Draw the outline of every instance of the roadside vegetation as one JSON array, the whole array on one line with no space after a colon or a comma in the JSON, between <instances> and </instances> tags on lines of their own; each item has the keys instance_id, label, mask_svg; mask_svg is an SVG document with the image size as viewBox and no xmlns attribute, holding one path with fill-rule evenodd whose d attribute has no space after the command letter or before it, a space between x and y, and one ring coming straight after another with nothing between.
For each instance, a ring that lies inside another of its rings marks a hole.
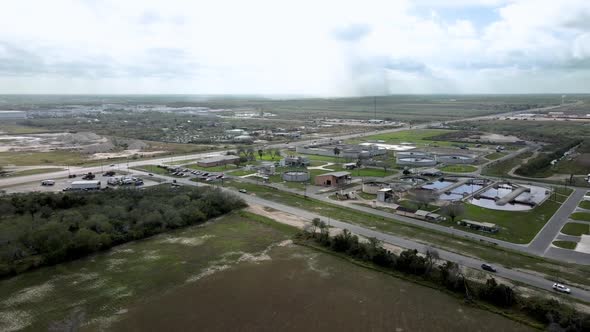
<instances>
[{"instance_id":1,"label":"roadside vegetation","mask_svg":"<svg viewBox=\"0 0 590 332\"><path fill-rule=\"evenodd\" d=\"M151 236L168 230L201 223L246 205L236 196L210 188L181 188L155 187L144 190L120 190L79 193L40 193L18 194L1 197L0 202L0 276L14 275L44 265L50 265L78 258L94 252L107 249L115 245Z\"/></svg>"},{"instance_id":2,"label":"roadside vegetation","mask_svg":"<svg viewBox=\"0 0 590 332\"><path fill-rule=\"evenodd\" d=\"M383 248L382 244L377 239L371 238L366 243L345 229L338 235L330 236L328 224L316 218L311 226L299 235L300 241L310 242L314 245L320 246L354 260L369 264L387 272L407 276L414 280L445 290L463 297L466 302L476 305L484 303L513 318L518 319L524 316L540 325L554 329L558 327L567 331L587 331L590 327L590 315L579 312L571 305L552 299L523 296L511 287L497 282L493 277L486 277L485 283L478 283L467 279L457 264L449 261L441 261L437 251L433 249L427 251L425 255L419 255L416 250L405 250L397 255Z\"/></svg>"},{"instance_id":3,"label":"roadside vegetation","mask_svg":"<svg viewBox=\"0 0 590 332\"><path fill-rule=\"evenodd\" d=\"M553 241L553 243L552 244L558 247L563 249L567 249L572 250L576 248L577 244L576 242L570 241Z\"/></svg>"}]
</instances>

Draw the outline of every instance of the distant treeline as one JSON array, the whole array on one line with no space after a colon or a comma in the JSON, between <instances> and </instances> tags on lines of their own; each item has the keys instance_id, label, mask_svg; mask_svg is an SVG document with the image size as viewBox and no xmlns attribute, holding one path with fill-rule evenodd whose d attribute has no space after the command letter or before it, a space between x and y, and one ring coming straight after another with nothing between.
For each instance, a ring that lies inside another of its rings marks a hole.
<instances>
[{"instance_id":1,"label":"distant treeline","mask_svg":"<svg viewBox=\"0 0 590 332\"><path fill-rule=\"evenodd\" d=\"M460 267L455 263L448 261L441 262L437 251L433 249L427 251L426 255L419 255L416 250L406 250L397 255L383 248L379 240L372 238L367 242L360 242L358 237L346 230L335 236L330 236L327 225L318 219L314 219L313 224L298 235L300 239L313 242L336 252L342 253L354 259L374 264L382 269L395 271L414 276L425 282L438 285L452 292L463 295L468 302L480 301L488 303L504 310L509 310L519 315L523 314L544 325L551 331L564 331L575 332L590 331L590 315L580 313L571 306L552 299L537 297L522 297L511 287L497 283L493 277L488 278L485 284L469 280L464 276Z\"/></svg>"},{"instance_id":2,"label":"distant treeline","mask_svg":"<svg viewBox=\"0 0 590 332\"><path fill-rule=\"evenodd\" d=\"M34 193L9 195L0 198L0 277L14 275L39 266L54 264L81 257L100 250L108 249L115 245L146 237L173 229L201 223L246 205L239 197L211 188L179 188L157 187L143 190L116 190L96 192L70 193Z\"/></svg>"},{"instance_id":3,"label":"distant treeline","mask_svg":"<svg viewBox=\"0 0 590 332\"><path fill-rule=\"evenodd\" d=\"M515 173L522 176L533 176L551 166L551 162L562 157L569 150L583 142L584 141L580 139L576 139L562 146L554 151L550 153L543 153L536 157L530 160L525 164L516 169Z\"/></svg>"}]
</instances>

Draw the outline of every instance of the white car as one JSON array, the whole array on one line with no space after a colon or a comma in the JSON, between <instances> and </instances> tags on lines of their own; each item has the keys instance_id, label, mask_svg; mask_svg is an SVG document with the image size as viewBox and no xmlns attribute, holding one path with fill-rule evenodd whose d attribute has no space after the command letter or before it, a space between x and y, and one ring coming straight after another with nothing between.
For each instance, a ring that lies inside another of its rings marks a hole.
<instances>
[{"instance_id":1,"label":"white car","mask_svg":"<svg viewBox=\"0 0 590 332\"><path fill-rule=\"evenodd\" d=\"M554 283L552 287L555 291L561 292L563 293L570 294L571 292L570 288L569 288L564 285L558 283Z\"/></svg>"}]
</instances>

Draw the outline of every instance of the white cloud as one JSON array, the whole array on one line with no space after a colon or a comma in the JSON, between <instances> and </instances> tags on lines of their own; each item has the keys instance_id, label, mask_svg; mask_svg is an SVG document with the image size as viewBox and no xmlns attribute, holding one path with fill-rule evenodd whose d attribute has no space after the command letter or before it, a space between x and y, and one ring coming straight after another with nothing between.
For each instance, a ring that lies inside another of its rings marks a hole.
<instances>
[{"instance_id":1,"label":"white cloud","mask_svg":"<svg viewBox=\"0 0 590 332\"><path fill-rule=\"evenodd\" d=\"M54 0L50 1L6 0L0 11L0 93L61 93L295 93L329 95L348 95L381 93L502 92L511 85L521 92L547 92L551 88L579 91L590 87L590 23L590 2L583 0L529 0L431 1L427 0L315 1L310 0L290 1L253 0L249 1L129 0ZM436 10L445 7L470 9L474 17L447 17ZM476 14L493 11L498 19L482 27ZM431 8L436 15L417 15L416 7ZM545 81L560 82L558 86Z\"/></svg>"}]
</instances>

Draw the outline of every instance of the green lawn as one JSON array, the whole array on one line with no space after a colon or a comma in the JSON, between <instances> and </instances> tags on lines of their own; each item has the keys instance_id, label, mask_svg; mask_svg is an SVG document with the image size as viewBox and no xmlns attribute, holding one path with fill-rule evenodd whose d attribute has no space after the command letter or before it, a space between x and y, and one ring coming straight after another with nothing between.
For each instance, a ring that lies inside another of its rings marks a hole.
<instances>
[{"instance_id":1,"label":"green lawn","mask_svg":"<svg viewBox=\"0 0 590 332\"><path fill-rule=\"evenodd\" d=\"M568 222L563 228L562 227L561 233L569 235L576 236L586 235L590 234L590 226L589 224Z\"/></svg>"},{"instance_id":2,"label":"green lawn","mask_svg":"<svg viewBox=\"0 0 590 332\"><path fill-rule=\"evenodd\" d=\"M469 173L473 172L477 170L477 167L470 165L447 165L439 169L444 172L459 173Z\"/></svg>"},{"instance_id":3,"label":"green lawn","mask_svg":"<svg viewBox=\"0 0 590 332\"><path fill-rule=\"evenodd\" d=\"M241 176L248 175L256 173L256 171L251 170L247 170L239 169L238 170L234 170L228 171L229 174L235 176Z\"/></svg>"},{"instance_id":4,"label":"green lawn","mask_svg":"<svg viewBox=\"0 0 590 332\"><path fill-rule=\"evenodd\" d=\"M588 212L576 212L570 215L571 220L572 219L577 220L590 221L590 213Z\"/></svg>"},{"instance_id":5,"label":"green lawn","mask_svg":"<svg viewBox=\"0 0 590 332\"><path fill-rule=\"evenodd\" d=\"M388 144L398 144L404 142L406 142L421 146L429 145L448 146L453 146L459 143L446 141L437 141L429 139L429 138L444 134L452 131L453 130L439 129L413 129L409 130L405 130L391 133L380 134L358 138L348 141L351 143L358 143L373 140L381 140Z\"/></svg>"},{"instance_id":6,"label":"green lawn","mask_svg":"<svg viewBox=\"0 0 590 332\"><path fill-rule=\"evenodd\" d=\"M568 241L553 241L553 245L554 245L560 248L573 250L574 249L575 249L577 244L576 242Z\"/></svg>"},{"instance_id":7,"label":"green lawn","mask_svg":"<svg viewBox=\"0 0 590 332\"><path fill-rule=\"evenodd\" d=\"M590 201L588 201L584 200L580 202L579 207L586 209L590 209Z\"/></svg>"},{"instance_id":8,"label":"green lawn","mask_svg":"<svg viewBox=\"0 0 590 332\"><path fill-rule=\"evenodd\" d=\"M500 227L500 231L495 234L485 234L486 236L514 243L523 244L529 243L553 215L562 204L550 200L546 200L545 202L529 211L508 211L494 210L476 206L471 204L465 204L465 212L461 219L468 219L481 222L487 222L496 224ZM458 226L450 220L448 220L440 224L480 234L483 234L477 231L473 231L468 228Z\"/></svg>"},{"instance_id":9,"label":"green lawn","mask_svg":"<svg viewBox=\"0 0 590 332\"><path fill-rule=\"evenodd\" d=\"M14 177L30 175L47 173L56 172L64 170L63 168L55 168L51 167L53 168L48 168L30 169L26 170L7 173L4 177Z\"/></svg>"},{"instance_id":10,"label":"green lawn","mask_svg":"<svg viewBox=\"0 0 590 332\"><path fill-rule=\"evenodd\" d=\"M491 160L495 160L503 157L507 155L507 153L503 152L496 152L489 154L485 156L486 159Z\"/></svg>"}]
</instances>

